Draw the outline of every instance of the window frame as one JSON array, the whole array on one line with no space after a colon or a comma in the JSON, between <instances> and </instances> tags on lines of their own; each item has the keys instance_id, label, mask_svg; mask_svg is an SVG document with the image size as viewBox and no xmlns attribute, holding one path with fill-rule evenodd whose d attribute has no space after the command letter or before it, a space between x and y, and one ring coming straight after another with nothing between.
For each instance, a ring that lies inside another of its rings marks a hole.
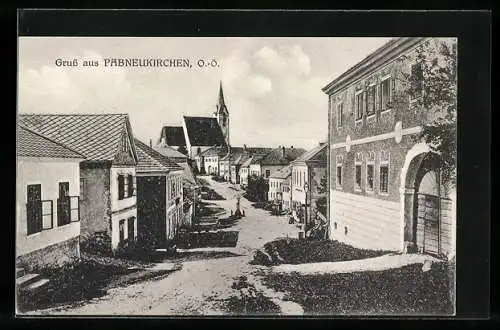
<instances>
[{"instance_id":1,"label":"window frame","mask_svg":"<svg viewBox=\"0 0 500 330\"><path fill-rule=\"evenodd\" d=\"M135 225L136 217L132 216L127 219L127 240L132 241L130 240L135 240ZM131 226L132 228L132 239L130 236L130 232ZM131 225L132 223L132 226Z\"/></svg>"},{"instance_id":2,"label":"window frame","mask_svg":"<svg viewBox=\"0 0 500 330\"><path fill-rule=\"evenodd\" d=\"M366 159L366 163L365 172L366 170L365 177L365 190L368 194L369 193L373 194L375 190L375 177L376 179L375 170L375 160L374 153L369 151ZM373 168L372 169L372 181L371 188L369 188L368 177L369 179L368 170L369 167Z\"/></svg>"},{"instance_id":3,"label":"window frame","mask_svg":"<svg viewBox=\"0 0 500 330\"><path fill-rule=\"evenodd\" d=\"M118 192L118 200L122 200L125 199L125 176L122 174L118 174L117 178Z\"/></svg>"},{"instance_id":4,"label":"window frame","mask_svg":"<svg viewBox=\"0 0 500 330\"><path fill-rule=\"evenodd\" d=\"M366 114L367 118L372 118L376 113L376 85L377 84L373 83L368 86L367 91ZM370 107L370 101L369 103L370 98L372 102L371 105L371 110Z\"/></svg>"},{"instance_id":5,"label":"window frame","mask_svg":"<svg viewBox=\"0 0 500 330\"><path fill-rule=\"evenodd\" d=\"M339 128L343 127L343 102L339 102L341 103L337 104L337 128Z\"/></svg>"},{"instance_id":6,"label":"window frame","mask_svg":"<svg viewBox=\"0 0 500 330\"><path fill-rule=\"evenodd\" d=\"M335 188L338 190L342 190L343 180L343 158L341 155L337 155L336 160L336 169L335 184ZM339 168L340 169L340 181L339 179Z\"/></svg>"},{"instance_id":7,"label":"window frame","mask_svg":"<svg viewBox=\"0 0 500 330\"><path fill-rule=\"evenodd\" d=\"M363 176L362 174L363 170L362 164L363 166L363 160L362 153L358 152L355 156L354 167L354 177L353 175L354 181L354 191L359 192L363 191L362 190ZM359 186L358 183L358 176L357 178L358 170L358 166L359 168Z\"/></svg>"},{"instance_id":8,"label":"window frame","mask_svg":"<svg viewBox=\"0 0 500 330\"><path fill-rule=\"evenodd\" d=\"M364 89L362 89L355 92L355 106L356 104L355 111L355 122L359 122L362 121L364 114ZM360 110L361 108L361 112L360 114Z\"/></svg>"},{"instance_id":9,"label":"window frame","mask_svg":"<svg viewBox=\"0 0 500 330\"><path fill-rule=\"evenodd\" d=\"M118 227L119 243L125 241L125 219L120 219L118 223ZM123 236L123 240L122 238Z\"/></svg>"},{"instance_id":10,"label":"window frame","mask_svg":"<svg viewBox=\"0 0 500 330\"><path fill-rule=\"evenodd\" d=\"M392 100L392 93L391 88L392 80L391 82L392 77L391 75L387 75L382 78L380 82L380 95L379 99L380 105L380 111L383 112L389 111L391 108L387 106ZM386 82L388 86L387 91L387 100L385 100L384 95L384 89L383 87Z\"/></svg>"},{"instance_id":11,"label":"window frame","mask_svg":"<svg viewBox=\"0 0 500 330\"><path fill-rule=\"evenodd\" d=\"M379 170L378 174L379 182L378 189L379 195L384 196L388 196L389 194L389 186L390 166L390 155L387 151L387 155L386 157L385 154L386 152L382 151L381 150L380 156L379 167L378 165ZM382 183L383 185L382 178L382 167L387 167L387 181L386 188L387 186L387 191L382 191Z\"/></svg>"},{"instance_id":12,"label":"window frame","mask_svg":"<svg viewBox=\"0 0 500 330\"><path fill-rule=\"evenodd\" d=\"M80 180L80 201L84 201L85 199L85 195L87 184L86 179L81 177L80 176L79 182Z\"/></svg>"}]
</instances>

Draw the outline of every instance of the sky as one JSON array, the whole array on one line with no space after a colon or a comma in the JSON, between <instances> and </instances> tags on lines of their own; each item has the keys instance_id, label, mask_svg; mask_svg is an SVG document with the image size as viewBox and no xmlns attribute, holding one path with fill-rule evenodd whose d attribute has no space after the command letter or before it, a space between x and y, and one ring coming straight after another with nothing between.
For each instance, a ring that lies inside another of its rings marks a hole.
<instances>
[{"instance_id":1,"label":"sky","mask_svg":"<svg viewBox=\"0 0 500 330\"><path fill-rule=\"evenodd\" d=\"M320 89L389 40L389 38L156 38L20 37L18 52L18 112L23 113L128 113L134 136L147 143L151 138L154 144L158 139L163 125L181 125L183 116L212 116L217 102L219 85L222 81L225 100L230 116L230 141L232 146L294 146L308 149L327 139L328 119L328 97ZM147 58L188 59L192 67L104 67L104 58ZM75 67L56 66L56 59L67 60L77 59L79 65ZM99 61L99 67L83 67L83 60ZM218 65L202 67L197 66L200 59L210 64L214 58Z\"/></svg>"}]
</instances>

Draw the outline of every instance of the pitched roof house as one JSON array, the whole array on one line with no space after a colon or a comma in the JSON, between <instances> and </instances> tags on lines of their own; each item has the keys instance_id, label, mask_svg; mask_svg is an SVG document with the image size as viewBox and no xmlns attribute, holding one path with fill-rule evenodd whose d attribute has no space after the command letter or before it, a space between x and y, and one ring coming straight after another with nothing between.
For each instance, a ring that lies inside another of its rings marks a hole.
<instances>
[{"instance_id":1,"label":"pitched roof house","mask_svg":"<svg viewBox=\"0 0 500 330\"><path fill-rule=\"evenodd\" d=\"M80 192L79 177L79 164L85 157L77 151L34 130L23 125L17 124L17 159L16 194L16 267L30 270L34 268L60 264L71 261L73 257L79 257L79 238L80 234L79 201Z\"/></svg>"},{"instance_id":2,"label":"pitched roof house","mask_svg":"<svg viewBox=\"0 0 500 330\"><path fill-rule=\"evenodd\" d=\"M155 236L158 248L163 248L168 240L175 238L179 228L184 224L183 207L183 177L184 169L180 166L139 140L135 138L139 159L136 170L137 174L137 207L138 221L137 225L140 239L150 239L151 235Z\"/></svg>"},{"instance_id":3,"label":"pitched roof house","mask_svg":"<svg viewBox=\"0 0 500 330\"><path fill-rule=\"evenodd\" d=\"M119 243L128 239L136 239L136 217L135 170L138 159L131 127L128 116L124 114L19 114L20 123L39 132L53 140L63 144L84 156L85 160L80 163L80 182L81 190L80 211L82 238L83 242L95 235L108 235L111 239L111 248L115 249Z\"/></svg>"}]
</instances>

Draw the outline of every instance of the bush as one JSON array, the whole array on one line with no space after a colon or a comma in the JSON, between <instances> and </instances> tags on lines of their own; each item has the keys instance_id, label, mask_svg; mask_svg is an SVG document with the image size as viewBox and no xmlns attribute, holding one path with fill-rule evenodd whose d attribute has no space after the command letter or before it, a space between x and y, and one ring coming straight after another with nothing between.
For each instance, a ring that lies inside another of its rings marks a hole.
<instances>
[{"instance_id":1,"label":"bush","mask_svg":"<svg viewBox=\"0 0 500 330\"><path fill-rule=\"evenodd\" d=\"M116 256L129 259L137 260L150 261L154 256L155 251L158 246L158 241L156 238L154 233L148 233L150 232L138 235L137 240L128 240L120 242L115 252Z\"/></svg>"},{"instance_id":2,"label":"bush","mask_svg":"<svg viewBox=\"0 0 500 330\"><path fill-rule=\"evenodd\" d=\"M260 314L279 314L282 310L268 298L264 296L262 292L258 291L253 285L248 283L246 276L240 276L239 279L232 284L233 289L237 290L237 295L227 299L226 306L230 313L239 315Z\"/></svg>"},{"instance_id":3,"label":"bush","mask_svg":"<svg viewBox=\"0 0 500 330\"><path fill-rule=\"evenodd\" d=\"M102 255L107 256L112 254L111 245L111 237L107 233L103 232L101 233L96 233L89 235L84 236L82 235L81 239L81 243L80 247L82 252L85 252L98 255Z\"/></svg>"}]
</instances>

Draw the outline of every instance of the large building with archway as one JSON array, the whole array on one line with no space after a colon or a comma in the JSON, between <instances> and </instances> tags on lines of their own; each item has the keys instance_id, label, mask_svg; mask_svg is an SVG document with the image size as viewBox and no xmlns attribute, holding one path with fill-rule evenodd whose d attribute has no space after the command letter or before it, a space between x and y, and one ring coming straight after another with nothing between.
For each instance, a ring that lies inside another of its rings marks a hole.
<instances>
[{"instance_id":1,"label":"large building with archway","mask_svg":"<svg viewBox=\"0 0 500 330\"><path fill-rule=\"evenodd\" d=\"M394 38L335 79L322 89L329 97L329 154L328 158L330 238L362 248L410 252L421 252L443 257L450 257L455 254L455 190L448 185L443 184L441 178L440 156L431 151L428 145L417 138L423 127L441 114L412 106L425 91L422 59L434 61L431 55L422 57L422 50L434 50L443 45L456 47L456 38ZM408 93L410 83L413 93Z\"/></svg>"}]
</instances>

